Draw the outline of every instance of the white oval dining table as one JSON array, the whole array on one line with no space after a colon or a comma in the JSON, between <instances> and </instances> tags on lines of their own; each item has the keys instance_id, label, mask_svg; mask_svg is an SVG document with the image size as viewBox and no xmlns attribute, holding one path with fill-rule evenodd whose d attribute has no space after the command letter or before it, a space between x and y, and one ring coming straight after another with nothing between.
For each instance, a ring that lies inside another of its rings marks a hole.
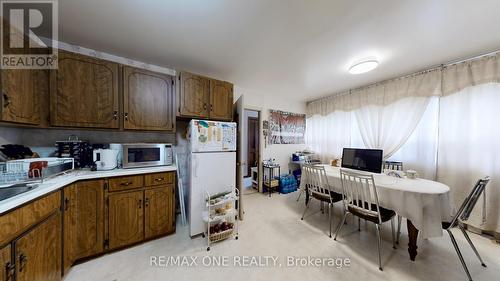
<instances>
[{"instance_id":1,"label":"white oval dining table","mask_svg":"<svg viewBox=\"0 0 500 281\"><path fill-rule=\"evenodd\" d=\"M449 194L450 188L446 185L438 182L420 178L412 179L404 177L399 178L382 174L355 171L373 175L377 191L380 206L393 210L399 215L407 219L407 224L409 240L408 251L410 255L410 259L414 260L417 254L417 238L419 234L424 238L438 237L443 235L442 224L443 221L449 221L451 216L451 208ZM329 183L334 192L342 193L342 188L340 174L341 168L323 164ZM302 178L300 188L306 188L307 178Z\"/></svg>"}]
</instances>

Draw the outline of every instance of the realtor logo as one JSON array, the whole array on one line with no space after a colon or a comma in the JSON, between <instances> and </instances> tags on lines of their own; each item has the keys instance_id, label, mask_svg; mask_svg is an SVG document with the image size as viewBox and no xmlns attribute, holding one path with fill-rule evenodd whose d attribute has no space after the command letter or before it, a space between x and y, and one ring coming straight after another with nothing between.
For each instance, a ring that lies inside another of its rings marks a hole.
<instances>
[{"instance_id":1,"label":"realtor logo","mask_svg":"<svg viewBox=\"0 0 500 281\"><path fill-rule=\"evenodd\" d=\"M24 1L0 0L1 13L2 17L1 28L1 68L6 69L57 69L58 18L57 0L40 0Z\"/></svg>"}]
</instances>

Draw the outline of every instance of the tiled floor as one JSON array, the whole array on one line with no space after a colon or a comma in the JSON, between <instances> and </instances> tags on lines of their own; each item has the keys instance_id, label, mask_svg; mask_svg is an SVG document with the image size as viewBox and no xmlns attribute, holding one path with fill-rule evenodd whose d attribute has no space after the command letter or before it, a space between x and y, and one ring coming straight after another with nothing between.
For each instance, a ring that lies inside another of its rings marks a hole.
<instances>
[{"instance_id":1,"label":"tiled floor","mask_svg":"<svg viewBox=\"0 0 500 281\"><path fill-rule=\"evenodd\" d=\"M227 280L371 280L467 280L451 244L447 236L419 241L419 253L415 262L410 261L407 252L407 239L404 231L399 249L393 250L390 241L390 224L386 225L383 230L382 256L384 271L378 271L376 238L373 225L369 224L367 230L364 226L360 233L351 221L344 228L338 242L327 236L328 226L327 214L313 213L319 209L319 205L314 205L311 214L303 221L299 220L304 205L295 201L297 193L292 193L287 195L273 194L270 199L267 195L255 194L245 196L246 215L245 221L241 223L239 240L230 240L214 245L209 253L206 249L205 240L201 238L189 239L187 227L177 226L177 234L98 258L73 267L65 280L69 281L90 280L141 280L190 280L197 281L214 280L218 281ZM489 268L482 268L461 234L456 230L458 241L474 280L497 280L500 272L500 246L486 238L471 234L472 238ZM342 268L331 266L287 266L287 257L309 257L322 258L349 258L350 266ZM196 257L197 266L153 266L149 263L152 256ZM244 266L243 256L272 256L277 258L279 264ZM216 260L222 263L225 257L229 266L205 266L211 261ZM334 226L338 223L341 209L337 204Z\"/></svg>"}]
</instances>

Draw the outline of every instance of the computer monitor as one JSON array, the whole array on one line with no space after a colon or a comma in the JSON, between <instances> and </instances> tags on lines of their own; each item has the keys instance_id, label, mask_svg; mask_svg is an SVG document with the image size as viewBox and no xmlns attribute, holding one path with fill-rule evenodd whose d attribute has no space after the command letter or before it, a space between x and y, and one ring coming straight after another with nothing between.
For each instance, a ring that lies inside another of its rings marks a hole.
<instances>
[{"instance_id":1,"label":"computer monitor","mask_svg":"<svg viewBox=\"0 0 500 281\"><path fill-rule=\"evenodd\" d=\"M341 167L347 168L370 172L377 173L382 173L382 168L383 150L375 149L362 149L348 148L344 148L343 151Z\"/></svg>"}]
</instances>

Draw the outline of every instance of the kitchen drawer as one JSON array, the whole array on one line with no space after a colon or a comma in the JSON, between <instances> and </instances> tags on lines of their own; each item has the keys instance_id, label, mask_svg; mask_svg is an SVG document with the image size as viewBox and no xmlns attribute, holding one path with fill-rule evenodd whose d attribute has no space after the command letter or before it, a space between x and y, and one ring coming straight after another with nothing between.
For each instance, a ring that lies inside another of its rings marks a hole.
<instances>
[{"instance_id":1,"label":"kitchen drawer","mask_svg":"<svg viewBox=\"0 0 500 281\"><path fill-rule=\"evenodd\" d=\"M110 192L115 191L130 190L128 189L142 188L144 185L144 177L141 175L136 175L138 176L118 177L109 179L109 190Z\"/></svg>"},{"instance_id":2,"label":"kitchen drawer","mask_svg":"<svg viewBox=\"0 0 500 281\"><path fill-rule=\"evenodd\" d=\"M174 184L175 174L174 172L161 172L163 173L159 173L149 174L145 175L145 186L155 186L169 184Z\"/></svg>"},{"instance_id":3,"label":"kitchen drawer","mask_svg":"<svg viewBox=\"0 0 500 281\"><path fill-rule=\"evenodd\" d=\"M34 201L12 211L0 216L0 246L12 240L31 227L46 218L56 210L60 208L61 199L59 190L58 191Z\"/></svg>"}]
</instances>

